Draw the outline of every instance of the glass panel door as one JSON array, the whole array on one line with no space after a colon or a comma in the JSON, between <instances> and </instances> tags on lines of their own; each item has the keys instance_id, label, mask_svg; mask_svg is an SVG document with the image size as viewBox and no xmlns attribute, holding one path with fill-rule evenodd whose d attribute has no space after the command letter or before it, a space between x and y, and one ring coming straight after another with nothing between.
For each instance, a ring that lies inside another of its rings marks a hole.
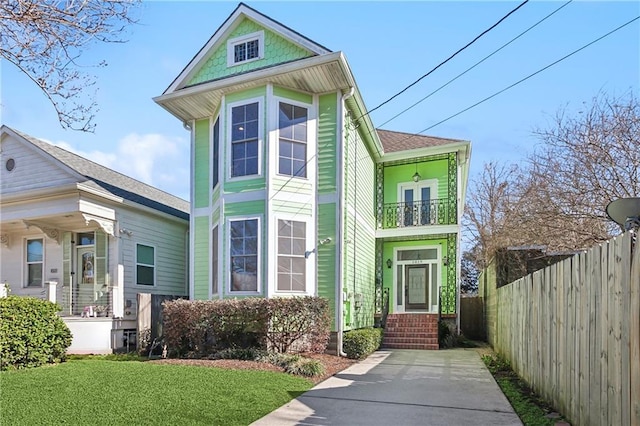
<instances>
[{"instance_id":1,"label":"glass panel door","mask_svg":"<svg viewBox=\"0 0 640 426\"><path fill-rule=\"evenodd\" d=\"M409 310L424 310L428 309L429 272L430 264L423 264L419 265L405 265L405 279L406 309Z\"/></svg>"}]
</instances>

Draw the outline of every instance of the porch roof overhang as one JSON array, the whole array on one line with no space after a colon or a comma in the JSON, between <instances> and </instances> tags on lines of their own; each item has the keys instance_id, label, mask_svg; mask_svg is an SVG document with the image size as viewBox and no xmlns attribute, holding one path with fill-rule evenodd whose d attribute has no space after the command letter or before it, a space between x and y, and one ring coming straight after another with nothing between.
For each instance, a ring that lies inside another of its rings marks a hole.
<instances>
[{"instance_id":1,"label":"porch roof overhang","mask_svg":"<svg viewBox=\"0 0 640 426\"><path fill-rule=\"evenodd\" d=\"M58 240L61 233L65 231L81 231L86 228L94 229L96 225L106 233L113 236L114 234L116 216L115 207L112 203L122 203L122 199L83 184L76 183L55 188L49 188L4 195L0 204L2 211L2 215L0 223L0 232L4 240L8 239L10 234L23 232L32 227L36 227L49 237ZM103 201L110 201L111 206Z\"/></svg>"},{"instance_id":2,"label":"porch roof overhang","mask_svg":"<svg viewBox=\"0 0 640 426\"><path fill-rule=\"evenodd\" d=\"M225 94L270 84L312 94L321 94L339 91L345 94L354 88L354 94L346 102L356 115L357 120L365 127L374 156L378 159L383 153L382 145L369 116L365 115L367 110L345 56L342 52L332 52L240 74L177 89L152 99L185 124L195 120L210 117L215 113Z\"/></svg>"},{"instance_id":3,"label":"porch roof overhang","mask_svg":"<svg viewBox=\"0 0 640 426\"><path fill-rule=\"evenodd\" d=\"M258 87L270 83L309 93L325 93L340 90L348 91L355 83L341 51L324 55L316 56L219 79L181 88L152 99L183 122L209 117L214 114L222 98L226 93Z\"/></svg>"},{"instance_id":4,"label":"porch roof overhang","mask_svg":"<svg viewBox=\"0 0 640 426\"><path fill-rule=\"evenodd\" d=\"M432 236L434 237L450 234L458 234L460 231L460 226L456 224L452 225L434 225L399 228L377 229L375 234L376 238L386 240L421 239Z\"/></svg>"}]
</instances>

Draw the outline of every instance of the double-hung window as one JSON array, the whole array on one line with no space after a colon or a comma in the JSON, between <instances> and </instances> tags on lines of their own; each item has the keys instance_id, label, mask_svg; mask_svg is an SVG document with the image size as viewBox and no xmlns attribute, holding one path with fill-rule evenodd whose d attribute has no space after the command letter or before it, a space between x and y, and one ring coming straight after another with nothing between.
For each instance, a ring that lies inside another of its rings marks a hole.
<instances>
[{"instance_id":1,"label":"double-hung window","mask_svg":"<svg viewBox=\"0 0 640 426\"><path fill-rule=\"evenodd\" d=\"M259 130L259 103L255 102L249 104L238 106L231 108L231 177L238 177L258 174L259 152L258 136Z\"/></svg>"},{"instance_id":2,"label":"double-hung window","mask_svg":"<svg viewBox=\"0 0 640 426\"><path fill-rule=\"evenodd\" d=\"M286 220L278 220L278 257L277 261L278 265L277 286L277 291L303 292L306 288L306 260L305 256L306 238L306 223L302 222Z\"/></svg>"},{"instance_id":3,"label":"double-hung window","mask_svg":"<svg viewBox=\"0 0 640 426\"><path fill-rule=\"evenodd\" d=\"M151 246L141 244L137 244L136 251L136 285L155 286L155 248Z\"/></svg>"},{"instance_id":4,"label":"double-hung window","mask_svg":"<svg viewBox=\"0 0 640 426\"><path fill-rule=\"evenodd\" d=\"M278 173L282 175L301 177L307 177L307 130L308 112L307 108L282 102L279 102L279 158Z\"/></svg>"},{"instance_id":5,"label":"double-hung window","mask_svg":"<svg viewBox=\"0 0 640 426\"><path fill-rule=\"evenodd\" d=\"M43 283L43 258L44 250L43 239L29 239L26 243L27 286L32 287L40 287Z\"/></svg>"},{"instance_id":6,"label":"double-hung window","mask_svg":"<svg viewBox=\"0 0 640 426\"><path fill-rule=\"evenodd\" d=\"M244 292L254 292L258 291L258 243L259 239L258 235L259 229L258 219L246 219L242 220L234 220L230 221L230 254L231 276L231 291Z\"/></svg>"}]
</instances>

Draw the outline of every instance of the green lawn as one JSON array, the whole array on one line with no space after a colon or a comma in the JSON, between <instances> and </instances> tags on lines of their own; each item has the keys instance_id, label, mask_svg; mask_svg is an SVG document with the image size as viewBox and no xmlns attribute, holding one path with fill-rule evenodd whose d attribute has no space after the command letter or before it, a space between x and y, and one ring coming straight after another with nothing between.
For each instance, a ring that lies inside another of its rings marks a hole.
<instances>
[{"instance_id":1,"label":"green lawn","mask_svg":"<svg viewBox=\"0 0 640 426\"><path fill-rule=\"evenodd\" d=\"M272 411L312 387L311 381L283 373L261 371L233 370L191 366L163 365L132 361L119 362L96 359L74 360L58 365L25 370L0 373L0 421L1 425L152 425L246 425Z\"/></svg>"}]
</instances>

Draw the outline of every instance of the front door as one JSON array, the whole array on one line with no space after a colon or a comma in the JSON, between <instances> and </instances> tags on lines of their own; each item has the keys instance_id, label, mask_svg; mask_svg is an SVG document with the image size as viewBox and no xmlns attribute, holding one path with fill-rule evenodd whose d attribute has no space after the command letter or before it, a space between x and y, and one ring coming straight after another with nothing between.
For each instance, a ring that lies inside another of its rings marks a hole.
<instances>
[{"instance_id":1,"label":"front door","mask_svg":"<svg viewBox=\"0 0 640 426\"><path fill-rule=\"evenodd\" d=\"M438 293L440 278L441 251L439 246L425 246L409 248L396 249L394 253L396 292L395 296L396 302L395 312L424 312L437 313L439 304Z\"/></svg>"},{"instance_id":2,"label":"front door","mask_svg":"<svg viewBox=\"0 0 640 426\"><path fill-rule=\"evenodd\" d=\"M76 300L76 313L83 313L89 306L93 306L95 299L94 289L95 283L95 252L94 247L81 247L77 249L76 282L76 290L74 300Z\"/></svg>"},{"instance_id":3,"label":"front door","mask_svg":"<svg viewBox=\"0 0 640 426\"><path fill-rule=\"evenodd\" d=\"M427 310L429 306L429 297L428 293L429 285L429 264L424 265L405 265L405 288L406 304L405 306L407 310Z\"/></svg>"}]
</instances>

